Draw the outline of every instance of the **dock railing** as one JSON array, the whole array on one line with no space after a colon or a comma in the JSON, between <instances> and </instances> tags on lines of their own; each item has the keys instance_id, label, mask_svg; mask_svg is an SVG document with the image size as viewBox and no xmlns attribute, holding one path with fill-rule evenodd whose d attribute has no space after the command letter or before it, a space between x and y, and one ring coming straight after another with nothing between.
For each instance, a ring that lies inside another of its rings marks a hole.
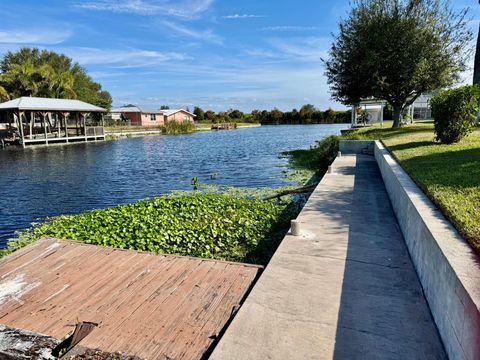
<instances>
[{"instance_id":1,"label":"dock railing","mask_svg":"<svg viewBox=\"0 0 480 360\"><path fill-rule=\"evenodd\" d=\"M86 127L86 135L87 137L94 136L103 136L105 135L105 131L103 126L92 126L90 127Z\"/></svg>"}]
</instances>

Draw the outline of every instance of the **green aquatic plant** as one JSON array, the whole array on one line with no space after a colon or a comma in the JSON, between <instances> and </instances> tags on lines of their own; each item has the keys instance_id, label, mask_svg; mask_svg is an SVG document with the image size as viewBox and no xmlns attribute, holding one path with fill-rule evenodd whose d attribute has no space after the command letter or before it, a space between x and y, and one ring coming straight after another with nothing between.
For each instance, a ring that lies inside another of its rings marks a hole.
<instances>
[{"instance_id":1,"label":"green aquatic plant","mask_svg":"<svg viewBox=\"0 0 480 360\"><path fill-rule=\"evenodd\" d=\"M313 172L318 175L323 175L326 171L328 167L333 161L337 155L339 150L339 141L341 137L332 135L316 143L317 144L309 149L296 150L285 152L282 155L289 157L291 166L295 169L300 170L308 170Z\"/></svg>"},{"instance_id":2,"label":"green aquatic plant","mask_svg":"<svg viewBox=\"0 0 480 360\"><path fill-rule=\"evenodd\" d=\"M61 216L49 218L44 223L38 224L27 230L18 233L18 238L9 242L9 252L45 236L82 241L85 243L162 253L194 256L266 264L288 229L290 219L298 214L298 206L290 199L284 202L266 201L260 199L204 192L190 192L192 193L166 195L158 198L144 200L131 204L91 211L77 215Z\"/></svg>"},{"instance_id":3,"label":"green aquatic plant","mask_svg":"<svg viewBox=\"0 0 480 360\"><path fill-rule=\"evenodd\" d=\"M192 133L196 131L196 127L195 124L189 121L185 121L180 123L175 121L169 121L161 128L163 134L173 135L180 134Z\"/></svg>"}]
</instances>

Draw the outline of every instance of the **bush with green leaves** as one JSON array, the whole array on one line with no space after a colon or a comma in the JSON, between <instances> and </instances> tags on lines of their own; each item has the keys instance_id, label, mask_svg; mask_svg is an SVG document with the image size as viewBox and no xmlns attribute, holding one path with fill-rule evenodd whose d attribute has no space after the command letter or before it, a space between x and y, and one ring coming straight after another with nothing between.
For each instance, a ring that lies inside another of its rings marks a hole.
<instances>
[{"instance_id":1,"label":"bush with green leaves","mask_svg":"<svg viewBox=\"0 0 480 360\"><path fill-rule=\"evenodd\" d=\"M180 134L191 133L196 131L196 127L194 123L186 120L187 121L180 122L172 121L168 121L162 128L162 133L172 135L176 134Z\"/></svg>"},{"instance_id":2,"label":"bush with green leaves","mask_svg":"<svg viewBox=\"0 0 480 360\"><path fill-rule=\"evenodd\" d=\"M478 86L467 85L458 88L442 91L432 97L431 102L432 113L434 120L436 139L442 143L447 144L455 143L459 141L471 131L474 125L478 111L478 105L480 93Z\"/></svg>"},{"instance_id":3,"label":"bush with green leaves","mask_svg":"<svg viewBox=\"0 0 480 360\"><path fill-rule=\"evenodd\" d=\"M268 261L288 229L290 219L296 216L297 208L292 201L282 202L247 199L243 197L201 192L166 195L158 198L143 200L136 203L91 211L77 215L54 217L27 230L18 233L19 237L10 241L8 253L46 236L63 239L79 240L86 243L161 253L184 255L258 263L264 264Z\"/></svg>"},{"instance_id":4,"label":"bush with green leaves","mask_svg":"<svg viewBox=\"0 0 480 360\"><path fill-rule=\"evenodd\" d=\"M289 156L292 165L296 168L312 170L318 174L323 175L327 170L329 165L333 162L337 155L339 150L339 143L340 137L333 135L315 143L317 144L309 149L295 150L282 153L285 155Z\"/></svg>"}]
</instances>

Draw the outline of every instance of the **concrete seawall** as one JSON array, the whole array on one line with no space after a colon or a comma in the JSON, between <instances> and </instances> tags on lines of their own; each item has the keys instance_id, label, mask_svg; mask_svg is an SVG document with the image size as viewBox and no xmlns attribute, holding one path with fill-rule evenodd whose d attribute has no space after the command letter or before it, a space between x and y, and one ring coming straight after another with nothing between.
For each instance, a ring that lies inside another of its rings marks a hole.
<instances>
[{"instance_id":1,"label":"concrete seawall","mask_svg":"<svg viewBox=\"0 0 480 360\"><path fill-rule=\"evenodd\" d=\"M474 360L480 358L480 259L455 229L394 159L380 142L375 141L375 156L381 172L394 210L435 321L450 359Z\"/></svg>"},{"instance_id":2,"label":"concrete seawall","mask_svg":"<svg viewBox=\"0 0 480 360\"><path fill-rule=\"evenodd\" d=\"M255 286L219 342L210 359L216 360L281 359L446 359L445 353L399 227L396 220L374 156L358 154L338 157L332 165L332 172L325 175L297 218L301 236L287 235L282 242Z\"/></svg>"}]
</instances>

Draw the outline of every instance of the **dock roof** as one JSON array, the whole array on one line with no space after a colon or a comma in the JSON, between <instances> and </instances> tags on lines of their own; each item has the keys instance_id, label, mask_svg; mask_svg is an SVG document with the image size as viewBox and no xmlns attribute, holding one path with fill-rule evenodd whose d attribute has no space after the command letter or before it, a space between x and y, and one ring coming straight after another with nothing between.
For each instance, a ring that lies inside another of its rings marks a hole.
<instances>
[{"instance_id":1,"label":"dock roof","mask_svg":"<svg viewBox=\"0 0 480 360\"><path fill-rule=\"evenodd\" d=\"M253 265L117 249L87 244L81 242L44 238L0 260L0 322L11 327L36 332L60 339L71 333L79 320L100 324L80 342L79 346L109 352L116 352L148 359L200 359L207 353L229 321L233 311L241 303L259 274L261 267Z\"/></svg>"},{"instance_id":2,"label":"dock roof","mask_svg":"<svg viewBox=\"0 0 480 360\"><path fill-rule=\"evenodd\" d=\"M77 112L105 112L108 110L79 100L71 99L57 99L51 98L29 97L21 97L0 104L0 110L21 110L54 111Z\"/></svg>"}]
</instances>

